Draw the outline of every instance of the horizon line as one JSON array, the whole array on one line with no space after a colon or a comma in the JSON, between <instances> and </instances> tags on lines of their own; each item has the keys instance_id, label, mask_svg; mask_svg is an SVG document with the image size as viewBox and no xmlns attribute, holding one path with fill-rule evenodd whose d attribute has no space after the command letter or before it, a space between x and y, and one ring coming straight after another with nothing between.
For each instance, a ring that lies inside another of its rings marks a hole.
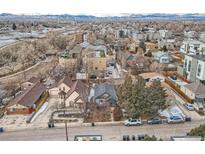
<instances>
[{"instance_id":1,"label":"horizon line","mask_svg":"<svg viewBox=\"0 0 205 154\"><path fill-rule=\"evenodd\" d=\"M198 15L205 15L205 14L201 13L112 13L114 14L110 13L96 13L92 14L82 13L15 13L4 12L0 13L1 14L8 14L20 16L26 15L24 16L33 16L37 15L41 16L48 15L65 15L82 16L87 16L104 17L112 17L116 16L120 17L124 17L132 15L147 15L156 14L173 15L185 15L189 14Z\"/></svg>"}]
</instances>

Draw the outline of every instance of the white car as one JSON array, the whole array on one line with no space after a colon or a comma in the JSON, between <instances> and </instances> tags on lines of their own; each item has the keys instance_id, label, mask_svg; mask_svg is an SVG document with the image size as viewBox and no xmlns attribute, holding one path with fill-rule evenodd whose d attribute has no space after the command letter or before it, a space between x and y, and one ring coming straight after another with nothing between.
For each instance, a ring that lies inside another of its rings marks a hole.
<instances>
[{"instance_id":1,"label":"white car","mask_svg":"<svg viewBox=\"0 0 205 154\"><path fill-rule=\"evenodd\" d=\"M167 121L169 124L174 123L183 123L184 121L184 119L182 117L178 116L172 116L168 118Z\"/></svg>"},{"instance_id":2,"label":"white car","mask_svg":"<svg viewBox=\"0 0 205 154\"><path fill-rule=\"evenodd\" d=\"M190 111L194 111L194 106L193 105L189 103L185 103L184 106Z\"/></svg>"},{"instance_id":3,"label":"white car","mask_svg":"<svg viewBox=\"0 0 205 154\"><path fill-rule=\"evenodd\" d=\"M130 118L124 121L124 123L125 126L138 126L142 125L142 121L140 119L136 119Z\"/></svg>"}]
</instances>

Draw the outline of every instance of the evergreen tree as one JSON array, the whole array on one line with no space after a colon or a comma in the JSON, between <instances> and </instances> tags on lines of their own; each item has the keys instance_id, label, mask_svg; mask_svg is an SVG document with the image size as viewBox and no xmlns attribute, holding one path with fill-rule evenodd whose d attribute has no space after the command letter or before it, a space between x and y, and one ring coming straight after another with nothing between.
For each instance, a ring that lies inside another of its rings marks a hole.
<instances>
[{"instance_id":1,"label":"evergreen tree","mask_svg":"<svg viewBox=\"0 0 205 154\"><path fill-rule=\"evenodd\" d=\"M162 49L162 51L167 52L168 51L166 46L164 45Z\"/></svg>"},{"instance_id":2,"label":"evergreen tree","mask_svg":"<svg viewBox=\"0 0 205 154\"><path fill-rule=\"evenodd\" d=\"M145 41L140 41L139 46L139 47L143 49L144 52L146 52L146 46L144 42Z\"/></svg>"},{"instance_id":3,"label":"evergreen tree","mask_svg":"<svg viewBox=\"0 0 205 154\"><path fill-rule=\"evenodd\" d=\"M128 101L129 97L131 97L132 85L132 78L130 76L126 76L125 79L124 83L118 88L117 93L118 98L119 102L123 107L124 103Z\"/></svg>"},{"instance_id":4,"label":"evergreen tree","mask_svg":"<svg viewBox=\"0 0 205 154\"><path fill-rule=\"evenodd\" d=\"M151 86L150 87L146 87L146 83L144 79L140 77L138 77L136 82L132 84L132 81L130 77L126 77L125 81L118 90L118 98L121 105L126 109L127 109L128 113L129 116L135 118L139 117L141 115L154 115L158 113L158 110L163 109L166 107L165 92L161 85L160 81L154 80Z\"/></svg>"},{"instance_id":5,"label":"evergreen tree","mask_svg":"<svg viewBox=\"0 0 205 154\"><path fill-rule=\"evenodd\" d=\"M13 22L12 29L14 30L18 29L17 28L16 24L14 23Z\"/></svg>"},{"instance_id":6,"label":"evergreen tree","mask_svg":"<svg viewBox=\"0 0 205 154\"><path fill-rule=\"evenodd\" d=\"M188 134L188 135L193 136L200 136L205 137L205 123L204 125L200 125L200 126L191 130Z\"/></svg>"}]
</instances>

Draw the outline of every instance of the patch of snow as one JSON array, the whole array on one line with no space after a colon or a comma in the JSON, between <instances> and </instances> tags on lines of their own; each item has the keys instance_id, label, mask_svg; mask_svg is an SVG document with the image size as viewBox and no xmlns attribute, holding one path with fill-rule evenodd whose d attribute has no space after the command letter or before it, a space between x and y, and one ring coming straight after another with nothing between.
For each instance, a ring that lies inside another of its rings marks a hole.
<instances>
[{"instance_id":1,"label":"patch of snow","mask_svg":"<svg viewBox=\"0 0 205 154\"><path fill-rule=\"evenodd\" d=\"M35 114L31 120L31 124L42 112L43 114L43 111L47 108L48 104L48 102L45 102L41 107Z\"/></svg>"}]
</instances>

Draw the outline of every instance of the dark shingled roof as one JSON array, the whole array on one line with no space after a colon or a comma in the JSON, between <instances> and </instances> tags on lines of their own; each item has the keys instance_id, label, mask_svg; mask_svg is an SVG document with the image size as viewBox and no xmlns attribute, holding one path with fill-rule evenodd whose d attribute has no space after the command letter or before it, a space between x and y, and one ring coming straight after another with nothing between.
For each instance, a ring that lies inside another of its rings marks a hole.
<instances>
[{"instance_id":1,"label":"dark shingled roof","mask_svg":"<svg viewBox=\"0 0 205 154\"><path fill-rule=\"evenodd\" d=\"M111 99L117 102L118 99L116 93L115 89L113 85L107 83L103 83L103 84L96 85L94 88L94 99L95 99L102 96L104 93L105 95L105 93L110 95L110 98L108 99Z\"/></svg>"},{"instance_id":2,"label":"dark shingled roof","mask_svg":"<svg viewBox=\"0 0 205 154\"><path fill-rule=\"evenodd\" d=\"M76 101L79 99L81 99L85 102L86 102L88 101L89 89L87 85L81 81L80 80L76 80L75 82L74 80L70 90L68 91L67 96L68 98L75 90L79 95L79 96L77 100Z\"/></svg>"},{"instance_id":3,"label":"dark shingled roof","mask_svg":"<svg viewBox=\"0 0 205 154\"><path fill-rule=\"evenodd\" d=\"M13 99L9 105L10 106L15 105L13 104L18 104L28 107L32 107L32 106L39 98L46 89L47 88L43 85L44 84L40 82L36 82L35 84L30 87L21 94L15 97L17 98Z\"/></svg>"},{"instance_id":4,"label":"dark shingled roof","mask_svg":"<svg viewBox=\"0 0 205 154\"><path fill-rule=\"evenodd\" d=\"M59 83L59 85L62 83L66 84L68 87L71 87L73 83L72 80L72 78L68 76L64 77Z\"/></svg>"},{"instance_id":5,"label":"dark shingled roof","mask_svg":"<svg viewBox=\"0 0 205 154\"><path fill-rule=\"evenodd\" d=\"M188 55L196 59L203 61L205 61L205 55Z\"/></svg>"}]
</instances>

